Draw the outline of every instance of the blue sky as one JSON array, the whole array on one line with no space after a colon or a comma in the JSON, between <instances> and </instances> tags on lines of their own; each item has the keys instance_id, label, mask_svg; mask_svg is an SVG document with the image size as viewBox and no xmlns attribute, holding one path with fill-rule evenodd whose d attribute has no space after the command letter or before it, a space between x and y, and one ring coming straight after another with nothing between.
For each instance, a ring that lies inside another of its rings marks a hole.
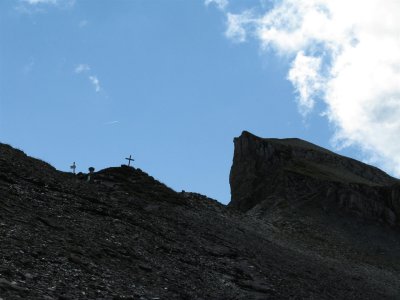
<instances>
[{"instance_id":1,"label":"blue sky","mask_svg":"<svg viewBox=\"0 0 400 300\"><path fill-rule=\"evenodd\" d=\"M329 110L331 103L319 91L321 85L315 70L319 60L309 48L291 50L291 46L265 41L256 26L266 25L258 20L273 10L273 3L266 1L233 1L171 0L167 1L137 0L114 1L46 0L6 0L0 2L0 140L48 162L63 171L69 171L69 167L75 160L79 171L86 172L89 165L99 169L124 163L124 158L132 154L135 159L135 165L175 189L202 193L226 203L230 200L229 175L233 152L233 138L245 130L264 137L299 137L331 149L338 145L331 140L354 146L343 149L340 153L360 159L374 159L383 161L378 150L366 157L365 151L373 149L374 144L362 144L348 132L342 130L344 126L335 116L335 111Z\"/></svg>"}]
</instances>

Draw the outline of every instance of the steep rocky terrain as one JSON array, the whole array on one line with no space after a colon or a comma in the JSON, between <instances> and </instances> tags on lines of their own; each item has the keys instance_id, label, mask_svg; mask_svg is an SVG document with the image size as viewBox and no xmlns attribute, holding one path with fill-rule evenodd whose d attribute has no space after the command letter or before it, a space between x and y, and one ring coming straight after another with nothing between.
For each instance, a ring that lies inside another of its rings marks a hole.
<instances>
[{"instance_id":1,"label":"steep rocky terrain","mask_svg":"<svg viewBox=\"0 0 400 300\"><path fill-rule=\"evenodd\" d=\"M232 209L197 193L175 192L139 169L124 166L106 169L94 174L94 182L88 182L82 177L58 171L43 161L34 159L7 145L0 144L0 299L241 299L400 299L400 249L396 210L385 202L384 206L392 210L396 218L377 216L376 212L357 218L341 210L340 201L332 201L332 205L322 205L312 197L306 202L302 197L308 197L307 191L289 197L291 192L300 192L306 171L297 175L301 181L287 185L300 187L286 192L288 204L266 200L269 194L279 198L282 194L261 188L264 172L250 174L259 167L246 166L236 155L243 152L236 149L231 179L233 195ZM385 188L397 182L375 168L372 173L347 184L351 186L364 184L370 188ZM244 200L245 189L250 185L248 176L261 177L252 184L257 194ZM239 179L240 172L245 176L243 184ZM338 183L345 185L347 179L343 177ZM295 209L299 202L304 209ZM268 201L272 204L268 214ZM331 233L324 229L330 225Z\"/></svg>"},{"instance_id":2,"label":"steep rocky terrain","mask_svg":"<svg viewBox=\"0 0 400 300\"><path fill-rule=\"evenodd\" d=\"M235 208L241 211L247 216L259 219L273 226L280 236L274 241L287 248L321 257L325 260L348 263L347 269L374 271L368 276L377 281L383 272L395 281L397 290L395 299L400 299L399 277L400 263L400 237L399 233L400 203L400 182L377 168L337 154L303 140L297 139L264 139L245 131L239 137L234 139L235 150L230 176L232 198L229 207Z\"/></svg>"},{"instance_id":3,"label":"steep rocky terrain","mask_svg":"<svg viewBox=\"0 0 400 300\"><path fill-rule=\"evenodd\" d=\"M290 206L295 209L317 204L325 210L334 210L339 209L366 219L385 222L393 226L398 226L400 219L400 181L373 167L352 159L338 155L308 142L298 139L263 139L244 131L241 136L234 140L235 146L234 158L230 176L232 195L231 207L236 207L243 211L264 211L267 215L279 211L281 207Z\"/></svg>"}]
</instances>

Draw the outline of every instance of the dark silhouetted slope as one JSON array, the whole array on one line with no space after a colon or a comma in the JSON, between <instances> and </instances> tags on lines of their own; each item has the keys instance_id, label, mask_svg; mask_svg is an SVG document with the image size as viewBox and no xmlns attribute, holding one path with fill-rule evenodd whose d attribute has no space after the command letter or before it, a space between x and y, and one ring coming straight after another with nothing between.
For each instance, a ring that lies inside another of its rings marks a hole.
<instances>
[{"instance_id":1,"label":"dark silhouetted slope","mask_svg":"<svg viewBox=\"0 0 400 300\"><path fill-rule=\"evenodd\" d=\"M195 193L177 193L139 169L123 167L105 169L94 174L94 182L90 183L69 173L59 172L45 162L28 157L22 152L6 145L0 145L0 299L232 299L395 299L399 297L399 260L391 251L399 251L398 232L372 225L377 237L370 243L373 247L374 263L370 259L370 251L359 251L357 247L344 248L334 239L324 238L320 245L314 243L314 234L309 243L305 235L296 240L292 238L292 219L288 218L286 227L224 206L213 200ZM364 227L360 227L359 238L352 244L362 243Z\"/></svg>"}]
</instances>

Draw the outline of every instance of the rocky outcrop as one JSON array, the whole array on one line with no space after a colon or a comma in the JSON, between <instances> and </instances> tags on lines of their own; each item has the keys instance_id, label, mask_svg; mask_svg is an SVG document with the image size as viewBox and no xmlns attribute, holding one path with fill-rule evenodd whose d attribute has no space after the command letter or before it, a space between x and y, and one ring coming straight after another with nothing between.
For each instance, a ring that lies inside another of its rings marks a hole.
<instances>
[{"instance_id":1,"label":"rocky outcrop","mask_svg":"<svg viewBox=\"0 0 400 300\"><path fill-rule=\"evenodd\" d=\"M235 151L230 176L230 181L232 198L229 205L246 212L256 212L260 214L269 215L284 210L299 210L317 206L325 210L345 212L370 220L382 221L392 225L398 225L400 217L400 186L399 181L376 168L350 158L342 156L300 139L263 139L245 131L240 137L234 139Z\"/></svg>"}]
</instances>

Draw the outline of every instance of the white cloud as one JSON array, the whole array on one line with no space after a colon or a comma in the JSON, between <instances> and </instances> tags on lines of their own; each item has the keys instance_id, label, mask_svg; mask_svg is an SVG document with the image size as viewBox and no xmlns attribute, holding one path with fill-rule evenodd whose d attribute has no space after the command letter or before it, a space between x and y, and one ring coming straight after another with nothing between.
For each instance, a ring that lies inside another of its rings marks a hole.
<instances>
[{"instance_id":1,"label":"white cloud","mask_svg":"<svg viewBox=\"0 0 400 300\"><path fill-rule=\"evenodd\" d=\"M76 66L74 72L75 70L75 73L79 74L81 73L90 71L90 66L86 64L80 64Z\"/></svg>"},{"instance_id":2,"label":"white cloud","mask_svg":"<svg viewBox=\"0 0 400 300\"><path fill-rule=\"evenodd\" d=\"M52 7L60 9L68 9L73 7L75 3L76 0L19 0L15 8L18 12L26 14L30 14L41 13L46 12L48 8Z\"/></svg>"},{"instance_id":3,"label":"white cloud","mask_svg":"<svg viewBox=\"0 0 400 300\"><path fill-rule=\"evenodd\" d=\"M92 83L94 87L96 92L99 92L101 88L100 85L99 78L98 80L97 76L89 76L89 79L91 83Z\"/></svg>"},{"instance_id":4,"label":"white cloud","mask_svg":"<svg viewBox=\"0 0 400 300\"><path fill-rule=\"evenodd\" d=\"M91 73L91 67L87 64L79 64L75 66L74 71L77 74L87 74L87 77L91 83L94 87L96 92L99 92L101 89L100 82L97 76L92 74Z\"/></svg>"},{"instance_id":5,"label":"white cloud","mask_svg":"<svg viewBox=\"0 0 400 300\"><path fill-rule=\"evenodd\" d=\"M57 4L58 1L56 0L23 0L22 2L32 5L43 4L50 4L54 5Z\"/></svg>"},{"instance_id":6,"label":"white cloud","mask_svg":"<svg viewBox=\"0 0 400 300\"><path fill-rule=\"evenodd\" d=\"M75 0L20 0L20 3L22 3L34 6L41 5L50 5L62 7L68 8L66 7L71 7L75 4Z\"/></svg>"},{"instance_id":7,"label":"white cloud","mask_svg":"<svg viewBox=\"0 0 400 300\"><path fill-rule=\"evenodd\" d=\"M315 97L318 97L325 87L322 79L319 73L321 66L321 58L311 56L307 56L301 51L297 53L296 57L293 62L287 78L292 82L298 95L298 103L300 111L304 116L311 112L314 107L315 103Z\"/></svg>"},{"instance_id":8,"label":"white cloud","mask_svg":"<svg viewBox=\"0 0 400 300\"><path fill-rule=\"evenodd\" d=\"M303 113L310 112L314 106L315 101L322 101L327 105L325 114L336 129L334 140L345 145L357 145L384 164L387 170L400 175L400 79L400 0L355 0L351 1L317 0L300 1L296 0L277 0L273 8L258 14L247 11L237 14L227 13L228 25L226 35L238 41L244 41L249 35L254 37L260 42L262 49L293 58L288 77L298 94L299 109Z\"/></svg>"},{"instance_id":9,"label":"white cloud","mask_svg":"<svg viewBox=\"0 0 400 300\"><path fill-rule=\"evenodd\" d=\"M231 39L237 42L242 42L246 41L247 33L246 26L250 26L249 25L254 23L254 18L253 20L250 11L246 11L239 15L235 14L227 13L227 29L225 33L226 36Z\"/></svg>"},{"instance_id":10,"label":"white cloud","mask_svg":"<svg viewBox=\"0 0 400 300\"><path fill-rule=\"evenodd\" d=\"M228 0L205 0L205 2L204 2L206 6L211 5L209 4L213 4L217 6L220 10L224 10L227 6L229 4Z\"/></svg>"}]
</instances>

